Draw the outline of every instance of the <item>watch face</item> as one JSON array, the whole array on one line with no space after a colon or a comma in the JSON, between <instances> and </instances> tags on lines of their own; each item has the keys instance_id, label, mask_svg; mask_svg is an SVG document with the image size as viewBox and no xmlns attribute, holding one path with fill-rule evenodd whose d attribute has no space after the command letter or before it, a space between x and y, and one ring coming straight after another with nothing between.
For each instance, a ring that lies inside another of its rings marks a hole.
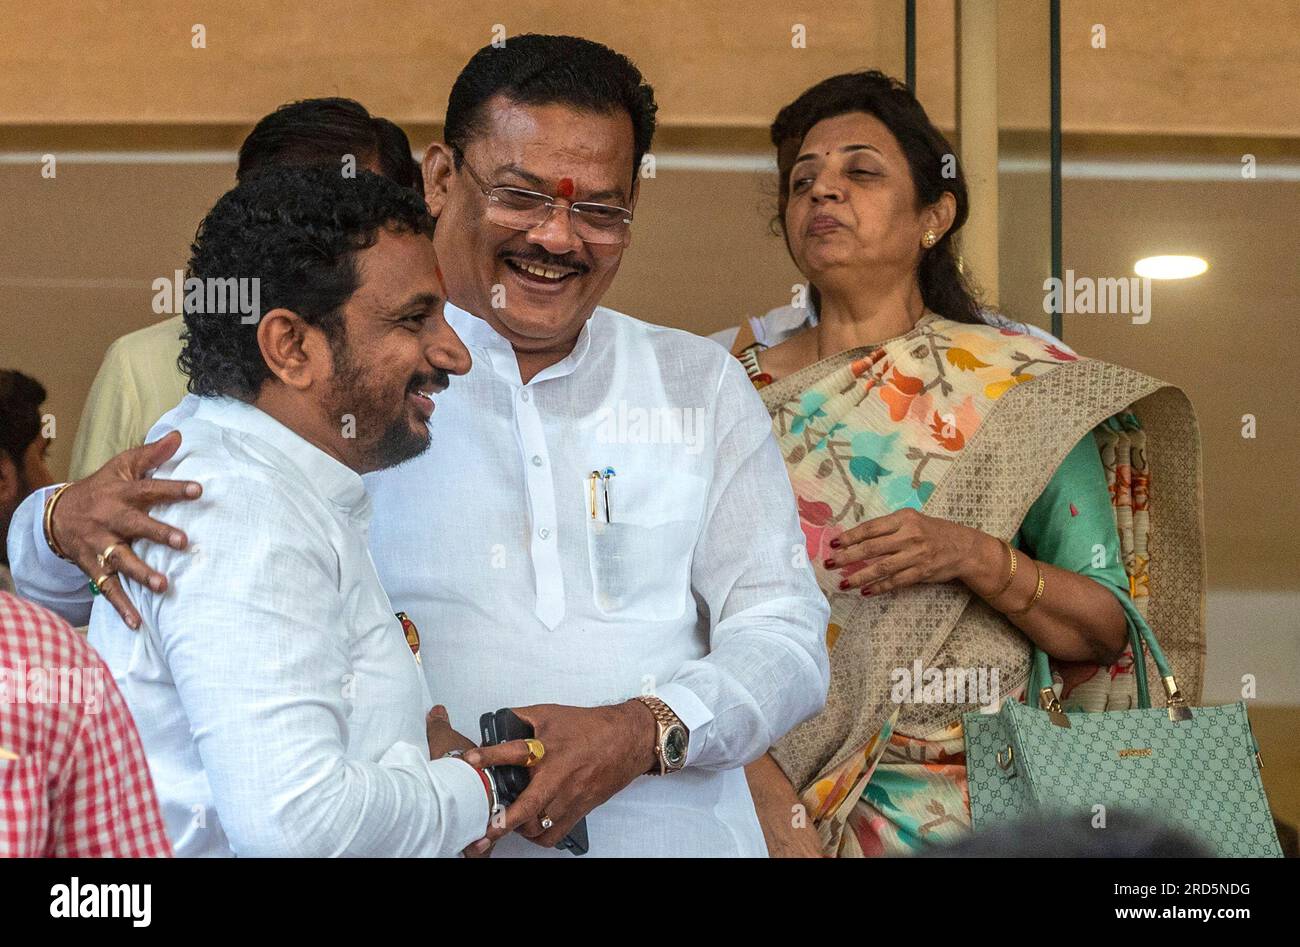
<instances>
[{"instance_id":1,"label":"watch face","mask_svg":"<svg viewBox=\"0 0 1300 947\"><path fill-rule=\"evenodd\" d=\"M670 767L679 767L684 764L687 751L687 735L685 729L679 726L673 726L668 729L663 744L666 761Z\"/></svg>"}]
</instances>

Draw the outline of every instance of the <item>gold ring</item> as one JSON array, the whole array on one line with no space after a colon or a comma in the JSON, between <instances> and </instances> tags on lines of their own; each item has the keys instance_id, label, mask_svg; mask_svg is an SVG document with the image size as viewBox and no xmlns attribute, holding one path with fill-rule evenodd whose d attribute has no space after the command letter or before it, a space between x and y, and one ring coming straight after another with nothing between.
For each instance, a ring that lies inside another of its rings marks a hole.
<instances>
[{"instance_id":1,"label":"gold ring","mask_svg":"<svg viewBox=\"0 0 1300 947\"><path fill-rule=\"evenodd\" d=\"M110 572L111 573L105 573L94 580L95 585L101 590L101 594L103 594L104 586L108 579L109 579L115 574Z\"/></svg>"},{"instance_id":2,"label":"gold ring","mask_svg":"<svg viewBox=\"0 0 1300 947\"><path fill-rule=\"evenodd\" d=\"M109 564L108 561L119 544L115 542L109 546L101 553L96 557L101 568L107 568Z\"/></svg>"},{"instance_id":3,"label":"gold ring","mask_svg":"<svg viewBox=\"0 0 1300 947\"><path fill-rule=\"evenodd\" d=\"M543 830L549 830L554 824L552 820L547 815L542 815L540 819L540 825Z\"/></svg>"},{"instance_id":4,"label":"gold ring","mask_svg":"<svg viewBox=\"0 0 1300 947\"><path fill-rule=\"evenodd\" d=\"M545 753L545 749L543 743L539 740L533 738L529 738L524 741L528 747L529 751L529 755L524 764L527 767L532 767L544 757Z\"/></svg>"}]
</instances>

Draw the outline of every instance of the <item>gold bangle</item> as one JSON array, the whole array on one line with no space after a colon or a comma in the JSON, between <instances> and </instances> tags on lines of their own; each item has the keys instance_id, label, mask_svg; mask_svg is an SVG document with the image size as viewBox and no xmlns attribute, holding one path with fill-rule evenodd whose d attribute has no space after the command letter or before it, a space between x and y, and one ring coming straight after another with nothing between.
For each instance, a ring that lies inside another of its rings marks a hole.
<instances>
[{"instance_id":1,"label":"gold bangle","mask_svg":"<svg viewBox=\"0 0 1300 947\"><path fill-rule=\"evenodd\" d=\"M52 519L55 507L64 492L73 482L69 482L58 488L47 500L44 508L43 519L43 526L44 538L49 548L57 557L66 561L72 561L65 553L54 537L52 530Z\"/></svg>"},{"instance_id":2,"label":"gold bangle","mask_svg":"<svg viewBox=\"0 0 1300 947\"><path fill-rule=\"evenodd\" d=\"M1026 607L1020 610L1007 613L1013 617L1020 617L1026 614L1035 607L1043 595L1045 587L1045 579L1037 562L1035 561L1035 568L1037 576L1037 583L1036 590L1032 598Z\"/></svg>"},{"instance_id":3,"label":"gold bangle","mask_svg":"<svg viewBox=\"0 0 1300 947\"><path fill-rule=\"evenodd\" d=\"M1016 575L1018 566L1018 561L1015 551L1008 542L1002 541L1009 554L1010 569L1008 578L1002 587L989 598L998 598L1009 589Z\"/></svg>"}]
</instances>

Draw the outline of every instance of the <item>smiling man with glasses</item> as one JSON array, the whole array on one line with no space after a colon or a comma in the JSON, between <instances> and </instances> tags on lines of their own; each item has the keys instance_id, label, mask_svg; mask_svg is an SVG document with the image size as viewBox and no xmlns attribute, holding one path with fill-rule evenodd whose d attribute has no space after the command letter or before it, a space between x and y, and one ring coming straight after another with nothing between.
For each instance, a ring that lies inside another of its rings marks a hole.
<instances>
[{"instance_id":1,"label":"smiling man with glasses","mask_svg":"<svg viewBox=\"0 0 1300 947\"><path fill-rule=\"evenodd\" d=\"M444 139L425 155L426 200L439 221L436 239L451 301L446 315L475 357L462 397L440 403L447 456L459 456L465 469L409 474L405 468L371 478L380 519L403 524L371 543L385 583L435 630L429 680L460 731L472 728L479 713L508 705L534 726L547 751L522 798L495 836L516 829L541 847L505 837L500 852L544 854L587 812L593 855L754 855L766 852L741 767L823 703L826 683L825 607L800 556L802 537L765 410L724 352L691 334L646 324L599 306L631 241L641 165L655 130L654 94L625 56L574 36L520 36L475 54L449 95ZM700 426L619 424L637 417L706 418ZM782 526L758 536L748 526L759 509L774 512ZM428 537L460 528L456 549L429 554ZM431 477L441 504L425 504Z\"/></svg>"},{"instance_id":2,"label":"smiling man with glasses","mask_svg":"<svg viewBox=\"0 0 1300 947\"><path fill-rule=\"evenodd\" d=\"M738 362L712 341L643 322L600 306L631 240L640 165L655 132L654 94L629 59L599 44L575 37L525 35L477 52L452 87L443 142L431 145L423 162L427 207L438 220L434 240L448 297L445 316L472 354L473 365L461 382L441 395L428 453L366 479L374 504L369 547L388 596L421 629L423 666L434 700L445 705L458 732L477 733L480 714L508 706L533 727L544 749L519 800L489 834L500 854L551 855L576 821L587 815L591 855L744 856L767 853L742 767L824 704L829 674L824 636L828 609L808 566L789 481L765 409ZM89 528L53 517L58 537Z\"/></svg>"}]
</instances>

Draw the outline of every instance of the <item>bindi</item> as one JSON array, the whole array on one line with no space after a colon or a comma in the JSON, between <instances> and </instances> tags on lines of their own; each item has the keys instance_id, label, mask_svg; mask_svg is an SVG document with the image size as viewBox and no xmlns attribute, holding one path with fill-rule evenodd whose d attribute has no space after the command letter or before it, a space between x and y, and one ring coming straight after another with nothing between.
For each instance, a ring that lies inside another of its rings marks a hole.
<instances>
[{"instance_id":1,"label":"bindi","mask_svg":"<svg viewBox=\"0 0 1300 947\"><path fill-rule=\"evenodd\" d=\"M568 177L562 177L558 183L557 188L557 195L566 199L572 197L574 190L574 184L572 179Z\"/></svg>"}]
</instances>

